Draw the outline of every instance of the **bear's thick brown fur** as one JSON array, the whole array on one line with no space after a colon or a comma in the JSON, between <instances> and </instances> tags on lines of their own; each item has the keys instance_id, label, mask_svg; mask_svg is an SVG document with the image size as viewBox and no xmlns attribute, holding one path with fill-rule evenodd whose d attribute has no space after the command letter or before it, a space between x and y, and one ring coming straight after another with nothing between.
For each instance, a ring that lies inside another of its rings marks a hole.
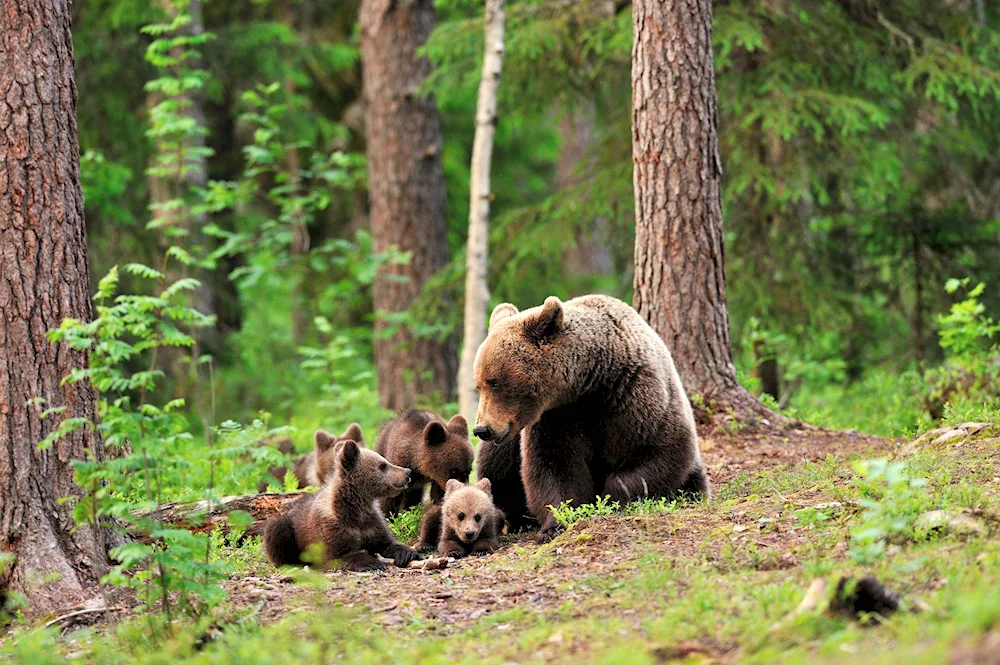
<instances>
[{"instance_id":1,"label":"bear's thick brown fur","mask_svg":"<svg viewBox=\"0 0 1000 665\"><path fill-rule=\"evenodd\" d=\"M609 495L620 504L642 498L672 497L680 493L707 497L711 490L700 455L692 411L667 347L643 319L627 304L609 296L591 295L566 301L550 296L543 305L521 312L508 302L497 307L491 315L488 336L476 354L475 381L481 395L474 434L490 444L481 444L476 473L493 481L495 504L511 519L525 504L541 525L536 541L549 542L559 529L548 507L568 500L578 505L592 502L597 495ZM518 484L511 477L519 438L521 470Z\"/></svg>"},{"instance_id":2,"label":"bear's thick brown fur","mask_svg":"<svg viewBox=\"0 0 1000 665\"><path fill-rule=\"evenodd\" d=\"M449 480L446 487L446 493L440 509L440 521L438 545L438 553L442 556L458 557L470 554L489 554L499 547L498 535L502 532L505 523L504 514L493 505L490 480L484 478L472 485L466 485L457 480Z\"/></svg>"},{"instance_id":3,"label":"bear's thick brown fur","mask_svg":"<svg viewBox=\"0 0 1000 665\"><path fill-rule=\"evenodd\" d=\"M316 433L317 443L329 444L334 452L334 470L318 493L305 496L293 503L286 513L270 519L264 528L264 547L270 561L276 566L301 564L303 552L319 545L323 561L339 560L344 569L355 571L385 570L386 566L375 555L381 555L393 559L396 565L404 567L411 561L419 559L420 555L411 548L396 541L391 534L382 515L374 505L378 499L399 495L408 487L411 470L390 464L381 455L361 447L352 440L335 442L333 436L321 430Z\"/></svg>"},{"instance_id":4,"label":"bear's thick brown fur","mask_svg":"<svg viewBox=\"0 0 1000 665\"><path fill-rule=\"evenodd\" d=\"M321 487L334 465L334 453L333 448L337 442L351 440L363 446L363 436L360 424L352 423L342 435L331 440L324 438L320 444L320 438L316 439L313 450L294 461L292 470L296 477L299 488L311 487ZM271 466L269 470L269 478L261 481L258 486L258 492L262 493L266 491L271 477L275 479L282 487L288 470L286 466ZM290 438L285 437L278 442L280 450L287 455L295 451Z\"/></svg>"},{"instance_id":5,"label":"bear's thick brown fur","mask_svg":"<svg viewBox=\"0 0 1000 665\"><path fill-rule=\"evenodd\" d=\"M429 481L431 485L431 501L436 504L444 498L446 484L452 479L468 482L472 466L474 454L469 438L467 421L459 414L447 422L433 412L420 410L409 410L400 414L386 425L376 443L375 450L393 464L412 469L411 486L407 491L394 498L384 500L382 506L385 514L397 513L411 506L421 503L425 486Z\"/></svg>"}]
</instances>

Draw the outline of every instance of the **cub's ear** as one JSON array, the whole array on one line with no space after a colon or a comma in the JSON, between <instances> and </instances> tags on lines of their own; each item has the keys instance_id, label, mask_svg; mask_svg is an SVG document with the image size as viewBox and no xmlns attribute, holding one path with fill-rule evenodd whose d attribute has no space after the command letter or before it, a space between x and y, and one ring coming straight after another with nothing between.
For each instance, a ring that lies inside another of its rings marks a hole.
<instances>
[{"instance_id":1,"label":"cub's ear","mask_svg":"<svg viewBox=\"0 0 1000 665\"><path fill-rule=\"evenodd\" d=\"M336 437L324 430L321 429L316 431L314 436L315 444L315 449L319 452L324 452L330 449L337 441Z\"/></svg>"},{"instance_id":2,"label":"cub's ear","mask_svg":"<svg viewBox=\"0 0 1000 665\"><path fill-rule=\"evenodd\" d=\"M462 415L458 414L453 416L448 423L448 429L453 433L468 437L469 431L468 425L466 420Z\"/></svg>"},{"instance_id":3,"label":"cub's ear","mask_svg":"<svg viewBox=\"0 0 1000 665\"><path fill-rule=\"evenodd\" d=\"M363 442L363 436L361 428L358 423L352 423L339 438L342 440L352 440L360 444Z\"/></svg>"},{"instance_id":4,"label":"cub's ear","mask_svg":"<svg viewBox=\"0 0 1000 665\"><path fill-rule=\"evenodd\" d=\"M344 441L338 446L340 463L343 469L349 471L354 469L357 464L360 457L360 450L357 443L352 440Z\"/></svg>"},{"instance_id":5,"label":"cub's ear","mask_svg":"<svg viewBox=\"0 0 1000 665\"><path fill-rule=\"evenodd\" d=\"M492 498L491 481L487 478L483 478L476 481L475 487L476 487L487 494Z\"/></svg>"},{"instance_id":6,"label":"cub's ear","mask_svg":"<svg viewBox=\"0 0 1000 665\"><path fill-rule=\"evenodd\" d=\"M447 433L444 426L440 422L432 421L426 426L423 433L424 439L427 445L432 447L441 445L447 441Z\"/></svg>"},{"instance_id":7,"label":"cub's ear","mask_svg":"<svg viewBox=\"0 0 1000 665\"><path fill-rule=\"evenodd\" d=\"M460 489L464 486L462 482L456 479L449 479L446 484L446 495L454 492Z\"/></svg>"},{"instance_id":8,"label":"cub's ear","mask_svg":"<svg viewBox=\"0 0 1000 665\"><path fill-rule=\"evenodd\" d=\"M492 329L496 324L504 319L519 313L519 311L517 307L510 303L502 303L495 307L490 317L488 329Z\"/></svg>"},{"instance_id":9,"label":"cub's ear","mask_svg":"<svg viewBox=\"0 0 1000 665\"><path fill-rule=\"evenodd\" d=\"M551 296L546 299L539 312L524 322L525 333L536 344L549 341L557 334L562 327L564 318L562 302L556 296Z\"/></svg>"}]
</instances>

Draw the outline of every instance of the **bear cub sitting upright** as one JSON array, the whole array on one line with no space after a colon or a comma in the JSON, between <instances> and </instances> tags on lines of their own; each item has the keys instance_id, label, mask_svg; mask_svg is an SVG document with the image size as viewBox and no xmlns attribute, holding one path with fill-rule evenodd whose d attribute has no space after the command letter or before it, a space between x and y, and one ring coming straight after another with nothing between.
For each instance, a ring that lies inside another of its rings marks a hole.
<instances>
[{"instance_id":1,"label":"bear cub sitting upright","mask_svg":"<svg viewBox=\"0 0 1000 665\"><path fill-rule=\"evenodd\" d=\"M386 570L386 566L375 555L392 558L397 566L404 567L421 556L413 549L396 541L389 530L384 518L374 505L377 500L398 495L408 488L411 470L390 464L379 454L361 447L353 440L332 443L335 462L334 469L319 492L300 498L282 515L271 518L264 527L264 547L269 559L275 566L302 564L302 553L312 546L322 546L323 561L339 560L344 569L358 572ZM333 440L333 436L321 430L316 432L317 447Z\"/></svg>"},{"instance_id":2,"label":"bear cub sitting upright","mask_svg":"<svg viewBox=\"0 0 1000 665\"><path fill-rule=\"evenodd\" d=\"M382 502L384 514L397 513L422 502L425 485L429 482L431 486L431 502L437 504L444 497L446 484L453 478L466 483L471 472L474 453L470 443L467 422L461 415L456 415L447 422L432 412L420 410L408 410L395 417L384 429L377 440L375 450L391 463L412 469L411 485L407 491L394 498Z\"/></svg>"},{"instance_id":3,"label":"bear cub sitting upright","mask_svg":"<svg viewBox=\"0 0 1000 665\"><path fill-rule=\"evenodd\" d=\"M442 556L461 556L471 554L486 554L495 551L499 546L498 535L502 532L505 522L504 514L493 506L490 480L483 478L473 485L466 485L456 480L448 480L444 501L441 507L441 523L438 553Z\"/></svg>"}]
</instances>

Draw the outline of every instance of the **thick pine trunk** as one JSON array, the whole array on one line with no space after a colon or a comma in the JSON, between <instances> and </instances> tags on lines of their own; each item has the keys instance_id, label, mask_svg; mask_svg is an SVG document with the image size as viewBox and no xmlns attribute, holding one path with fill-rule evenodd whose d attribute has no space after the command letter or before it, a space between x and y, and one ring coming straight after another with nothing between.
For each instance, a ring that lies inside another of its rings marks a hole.
<instances>
[{"instance_id":1,"label":"thick pine trunk","mask_svg":"<svg viewBox=\"0 0 1000 665\"><path fill-rule=\"evenodd\" d=\"M475 421L478 404L478 394L474 381L474 366L475 356L486 335L486 310L489 298L487 279L488 232L490 203L490 176L494 138L497 121L497 98L504 51L504 0L487 0L485 15L485 53L477 103L475 135L471 162L469 227L467 252L464 315L464 337L458 380L460 412L470 424Z\"/></svg>"},{"instance_id":2,"label":"thick pine trunk","mask_svg":"<svg viewBox=\"0 0 1000 665\"><path fill-rule=\"evenodd\" d=\"M435 99L421 94L419 88L431 70L430 62L416 56L417 49L425 43L434 25L433 0L362 0L360 11L361 42L370 199L370 221L376 252L384 252L393 246L411 255L409 263L388 265L380 269L373 286L376 317L375 361L382 405L396 410L414 405L419 397L450 398L454 391L457 366L455 342L416 337L406 325L387 338L387 328L399 328L399 323L384 316L405 312L419 295L426 281L449 262L445 210L446 195L441 157L441 130Z\"/></svg>"},{"instance_id":3,"label":"thick pine trunk","mask_svg":"<svg viewBox=\"0 0 1000 665\"><path fill-rule=\"evenodd\" d=\"M47 342L46 331L58 327L64 318L92 318L77 140L76 95L69 0L0 0L0 148L0 447L0 547L17 558L2 579L3 592L23 592L33 611L46 611L73 604L95 593L94 586L107 563L99 536L87 527L74 528L71 502L59 503L60 498L80 496L69 461L104 454L101 438L84 428L40 452L36 444L51 432L62 418L81 417L96 422L96 395L88 382L59 385L70 370L87 365L87 354ZM61 415L40 420L41 407L27 405L29 399L44 397L48 407L66 407Z\"/></svg>"},{"instance_id":4,"label":"thick pine trunk","mask_svg":"<svg viewBox=\"0 0 1000 665\"><path fill-rule=\"evenodd\" d=\"M725 295L724 252L720 190L721 163L717 133L717 116L712 45L710 0L680 0L676 2L637 0L633 4L633 148L636 225L634 305L669 346L687 392L701 396L717 413L731 408L739 418L776 417L739 385L732 359Z\"/></svg>"}]
</instances>

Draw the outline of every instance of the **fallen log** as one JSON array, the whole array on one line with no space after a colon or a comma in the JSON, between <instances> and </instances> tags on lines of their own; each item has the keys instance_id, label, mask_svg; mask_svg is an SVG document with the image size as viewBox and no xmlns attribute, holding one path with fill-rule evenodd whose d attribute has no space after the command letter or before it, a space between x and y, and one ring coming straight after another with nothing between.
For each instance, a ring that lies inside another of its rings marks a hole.
<instances>
[{"instance_id":1,"label":"fallen log","mask_svg":"<svg viewBox=\"0 0 1000 665\"><path fill-rule=\"evenodd\" d=\"M252 521L245 529L245 536L261 535L265 521L272 516L282 513L296 500L307 493L303 492L283 493L267 493L224 497L216 501L203 500L194 502L175 502L167 503L152 511L136 511L131 514L137 518L146 518L153 519L167 525L182 527L198 533L215 531L219 527L224 533L229 533L233 527L228 516L235 511L240 511L249 515ZM143 535L134 525L126 529L135 537L142 539Z\"/></svg>"}]
</instances>

